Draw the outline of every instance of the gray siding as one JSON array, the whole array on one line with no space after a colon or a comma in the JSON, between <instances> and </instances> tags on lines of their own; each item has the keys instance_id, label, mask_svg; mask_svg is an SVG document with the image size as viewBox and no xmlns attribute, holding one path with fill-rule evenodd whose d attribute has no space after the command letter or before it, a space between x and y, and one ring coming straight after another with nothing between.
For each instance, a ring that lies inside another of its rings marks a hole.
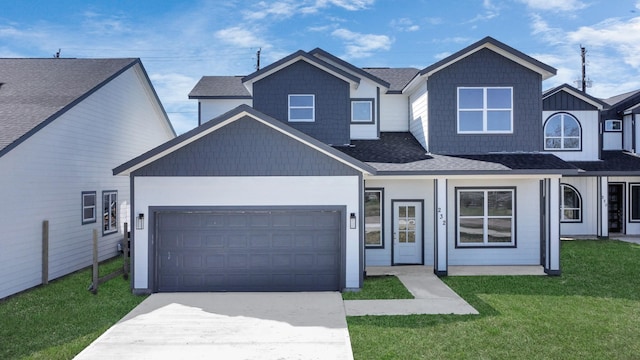
<instances>
[{"instance_id":1,"label":"gray siding","mask_svg":"<svg viewBox=\"0 0 640 360\"><path fill-rule=\"evenodd\" d=\"M541 93L541 75L526 68L488 49L483 49L457 62L434 74L428 79L429 127L429 150L434 153L447 154L473 154L505 151L509 152L518 151L541 151L543 135L541 125L542 104ZM513 134L457 134L457 90L458 86L513 86Z\"/></svg>"},{"instance_id":2,"label":"gray siding","mask_svg":"<svg viewBox=\"0 0 640 360\"><path fill-rule=\"evenodd\" d=\"M348 83L322 70L303 61L299 61L267 77L256 82L253 86L253 107L258 110L295 128L327 144L339 145L348 144L350 137L349 127L350 119L350 99ZM315 94L315 123L288 122L288 94Z\"/></svg>"},{"instance_id":3,"label":"gray siding","mask_svg":"<svg viewBox=\"0 0 640 360\"><path fill-rule=\"evenodd\" d=\"M547 111L576 110L597 110L596 107L564 91L561 91L548 97L543 100L543 110Z\"/></svg>"},{"instance_id":4,"label":"gray siding","mask_svg":"<svg viewBox=\"0 0 640 360\"><path fill-rule=\"evenodd\" d=\"M221 128L202 138L197 140L134 172L134 176L325 176L358 175L357 171L350 167L250 118L245 117Z\"/></svg>"}]
</instances>

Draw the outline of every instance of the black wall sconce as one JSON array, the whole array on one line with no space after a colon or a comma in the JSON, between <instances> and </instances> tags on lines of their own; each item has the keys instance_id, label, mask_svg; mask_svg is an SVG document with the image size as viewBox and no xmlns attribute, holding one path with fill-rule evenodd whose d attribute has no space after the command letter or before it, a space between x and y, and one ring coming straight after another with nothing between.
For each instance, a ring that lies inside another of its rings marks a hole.
<instances>
[{"instance_id":1,"label":"black wall sconce","mask_svg":"<svg viewBox=\"0 0 640 360\"><path fill-rule=\"evenodd\" d=\"M137 230L141 230L144 229L144 215L143 213L139 213L136 219L136 228Z\"/></svg>"},{"instance_id":2,"label":"black wall sconce","mask_svg":"<svg viewBox=\"0 0 640 360\"><path fill-rule=\"evenodd\" d=\"M352 229L356 229L356 217L355 213L350 213L350 228Z\"/></svg>"}]
</instances>

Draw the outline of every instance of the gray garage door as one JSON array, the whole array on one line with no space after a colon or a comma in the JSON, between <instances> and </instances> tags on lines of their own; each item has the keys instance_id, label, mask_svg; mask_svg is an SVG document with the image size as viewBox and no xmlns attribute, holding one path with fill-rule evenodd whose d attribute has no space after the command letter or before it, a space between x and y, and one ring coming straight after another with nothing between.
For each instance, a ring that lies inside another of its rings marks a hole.
<instances>
[{"instance_id":1,"label":"gray garage door","mask_svg":"<svg viewBox=\"0 0 640 360\"><path fill-rule=\"evenodd\" d=\"M231 210L155 212L156 244L156 290L161 292L174 291L316 291L339 290L341 275L341 212L336 210L296 209L271 209L267 210Z\"/></svg>"}]
</instances>

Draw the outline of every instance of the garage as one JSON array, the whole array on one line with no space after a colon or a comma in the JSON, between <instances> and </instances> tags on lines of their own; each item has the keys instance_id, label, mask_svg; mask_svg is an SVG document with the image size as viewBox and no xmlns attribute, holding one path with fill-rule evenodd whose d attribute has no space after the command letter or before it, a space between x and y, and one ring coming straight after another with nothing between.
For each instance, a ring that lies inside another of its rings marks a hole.
<instances>
[{"instance_id":1,"label":"garage","mask_svg":"<svg viewBox=\"0 0 640 360\"><path fill-rule=\"evenodd\" d=\"M263 208L175 209L155 211L153 228L156 234L155 263L155 292L186 291L335 291L342 288L341 281L344 277L342 264L344 244L344 215L340 208L280 207Z\"/></svg>"}]
</instances>

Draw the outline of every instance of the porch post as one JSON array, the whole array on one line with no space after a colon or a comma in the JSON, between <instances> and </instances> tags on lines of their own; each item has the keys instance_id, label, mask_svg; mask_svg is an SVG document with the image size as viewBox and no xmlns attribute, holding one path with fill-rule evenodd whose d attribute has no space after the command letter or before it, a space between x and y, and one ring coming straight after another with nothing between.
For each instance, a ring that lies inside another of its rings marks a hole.
<instances>
[{"instance_id":1,"label":"porch post","mask_svg":"<svg viewBox=\"0 0 640 360\"><path fill-rule=\"evenodd\" d=\"M560 267L560 178L547 178L548 188L549 209L548 216L549 236L547 240L547 257L544 271L549 275L560 275L561 272Z\"/></svg>"},{"instance_id":2,"label":"porch post","mask_svg":"<svg viewBox=\"0 0 640 360\"><path fill-rule=\"evenodd\" d=\"M435 179L435 203L435 224L434 259L434 273L439 276L446 276L448 271L448 259L447 240L448 236L447 229L448 214L447 203L447 179Z\"/></svg>"},{"instance_id":3,"label":"porch post","mask_svg":"<svg viewBox=\"0 0 640 360\"><path fill-rule=\"evenodd\" d=\"M598 221L598 236L604 238L609 238L608 221L608 177L603 176L598 178L598 212L599 216Z\"/></svg>"}]
</instances>

